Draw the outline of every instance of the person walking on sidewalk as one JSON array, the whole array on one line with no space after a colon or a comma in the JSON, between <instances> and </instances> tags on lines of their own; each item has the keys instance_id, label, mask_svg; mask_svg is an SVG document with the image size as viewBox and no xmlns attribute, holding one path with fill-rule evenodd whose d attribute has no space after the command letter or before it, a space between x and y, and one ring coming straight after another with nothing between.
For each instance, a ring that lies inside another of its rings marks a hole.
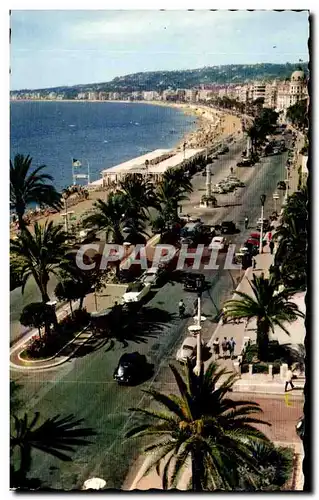
<instances>
[{"instance_id":1,"label":"person walking on sidewalk","mask_svg":"<svg viewBox=\"0 0 319 500\"><path fill-rule=\"evenodd\" d=\"M227 354L227 352L229 347L228 343L229 344L226 337L224 337L224 341L223 339L221 346L222 344L223 358L226 358Z\"/></svg>"},{"instance_id":2,"label":"person walking on sidewalk","mask_svg":"<svg viewBox=\"0 0 319 500\"><path fill-rule=\"evenodd\" d=\"M182 298L179 302L178 306L179 310L179 316L181 319L184 318L185 314L185 308L186 310L185 304Z\"/></svg>"},{"instance_id":3,"label":"person walking on sidewalk","mask_svg":"<svg viewBox=\"0 0 319 500\"><path fill-rule=\"evenodd\" d=\"M269 246L271 255L273 254L274 248L274 243L272 239L269 243Z\"/></svg>"},{"instance_id":4,"label":"person walking on sidewalk","mask_svg":"<svg viewBox=\"0 0 319 500\"><path fill-rule=\"evenodd\" d=\"M256 260L254 256L252 257L253 269L256 269Z\"/></svg>"},{"instance_id":5,"label":"person walking on sidewalk","mask_svg":"<svg viewBox=\"0 0 319 500\"><path fill-rule=\"evenodd\" d=\"M232 336L228 343L229 347L230 358L233 359L234 355L234 353L236 343Z\"/></svg>"},{"instance_id":6,"label":"person walking on sidewalk","mask_svg":"<svg viewBox=\"0 0 319 500\"><path fill-rule=\"evenodd\" d=\"M246 215L244 222L245 225L245 229L249 228L248 227L249 220L247 216Z\"/></svg>"},{"instance_id":7,"label":"person walking on sidewalk","mask_svg":"<svg viewBox=\"0 0 319 500\"><path fill-rule=\"evenodd\" d=\"M289 366L289 369L287 371L285 381L285 392L287 392L288 386L290 383L291 389L294 389L294 386L292 382L293 374L291 369Z\"/></svg>"},{"instance_id":8,"label":"person walking on sidewalk","mask_svg":"<svg viewBox=\"0 0 319 500\"><path fill-rule=\"evenodd\" d=\"M219 338L216 338L213 342L213 347L214 355L215 359L219 359L220 355L220 345Z\"/></svg>"}]
</instances>

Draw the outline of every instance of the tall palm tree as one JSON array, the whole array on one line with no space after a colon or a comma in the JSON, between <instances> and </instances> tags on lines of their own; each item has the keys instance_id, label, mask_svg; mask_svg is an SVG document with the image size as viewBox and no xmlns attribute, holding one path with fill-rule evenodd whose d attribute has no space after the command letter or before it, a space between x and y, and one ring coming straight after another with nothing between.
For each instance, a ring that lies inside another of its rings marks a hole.
<instances>
[{"instance_id":1,"label":"tall palm tree","mask_svg":"<svg viewBox=\"0 0 319 500\"><path fill-rule=\"evenodd\" d=\"M74 451L75 446L91 444L85 438L96 435L96 433L90 428L79 427L83 421L75 418L72 414L65 417L57 415L44 421L41 425L38 425L40 415L37 411L30 422L26 413L23 418L19 418L13 414L13 423L10 438L10 452L12 460L12 468L13 476L11 479L12 487L17 487L22 486L31 467L32 463L32 450L39 450L53 456L58 458L63 461L71 461L72 459L69 453ZM15 463L19 462L19 467L15 470L14 455L16 451L20 452Z\"/></svg>"},{"instance_id":2,"label":"tall palm tree","mask_svg":"<svg viewBox=\"0 0 319 500\"><path fill-rule=\"evenodd\" d=\"M16 154L13 163L10 159L10 205L15 211L18 217L18 223L21 230L26 226L23 218L27 205L31 203L38 203L41 205L47 205L54 208L61 208L61 197L52 184L47 181L53 181L53 176L42 172L47 167L43 165L31 170L32 157Z\"/></svg>"},{"instance_id":3,"label":"tall palm tree","mask_svg":"<svg viewBox=\"0 0 319 500\"><path fill-rule=\"evenodd\" d=\"M277 282L271 278L267 279L262 275L258 277L254 273L252 281L249 282L253 293L252 297L245 292L234 291L241 299L233 299L226 301L224 308L225 318L246 318L249 322L252 318L257 320L257 334L258 356L260 360L267 361L268 351L269 335L270 331L274 332L275 326L279 326L287 335L291 335L283 323L286 322L291 323L296 320L298 316L303 317L304 315L298 308L296 304L288 300L290 294L285 290L278 292L277 287Z\"/></svg>"},{"instance_id":4,"label":"tall palm tree","mask_svg":"<svg viewBox=\"0 0 319 500\"><path fill-rule=\"evenodd\" d=\"M175 180L171 179L167 177L163 177L162 181L159 184L156 191L158 200L161 205L160 214L164 217L166 221L174 221L178 220L178 207L180 203L184 200L188 199L187 192L184 188L182 184L180 184Z\"/></svg>"},{"instance_id":5,"label":"tall palm tree","mask_svg":"<svg viewBox=\"0 0 319 500\"><path fill-rule=\"evenodd\" d=\"M24 229L18 239L11 241L11 252L20 257L21 267L22 293L29 278L33 276L36 283L40 291L43 303L50 300L47 289L50 274L57 274L59 266L68 248L66 241L66 235L60 225L54 226L52 221L42 226L35 222L32 234L28 229Z\"/></svg>"},{"instance_id":6,"label":"tall palm tree","mask_svg":"<svg viewBox=\"0 0 319 500\"><path fill-rule=\"evenodd\" d=\"M124 240L122 232L123 226L125 222L125 208L122 197L116 193L110 193L105 201L98 199L94 204L95 211L85 219L83 222L86 227L96 226L99 230L106 230L106 240L107 242L111 241L116 244L122 244Z\"/></svg>"},{"instance_id":7,"label":"tall palm tree","mask_svg":"<svg viewBox=\"0 0 319 500\"><path fill-rule=\"evenodd\" d=\"M191 364L188 361L184 378L175 367L170 365L179 391L179 395L172 394L168 395L153 390L143 391L151 396L154 401L160 405L162 409L130 409L152 419L151 422L139 425L127 432L126 437L152 437L152 442L146 446L144 451L152 454L152 458L145 472L146 475L154 466L159 474L161 462L165 461L162 476L163 489L177 486L182 473L187 469L190 473L192 490L196 491L234 488L239 483L238 466L249 465L253 471L257 471L257 464L252 455L251 450L252 443L268 441L265 435L251 424L268 424L250 415L263 412L257 403L246 401L232 401L227 395L236 379L235 373L229 376L216 388L217 382L228 373L224 369L218 370L217 364L212 363L205 374L203 366L198 376L194 374Z\"/></svg>"},{"instance_id":8,"label":"tall palm tree","mask_svg":"<svg viewBox=\"0 0 319 500\"><path fill-rule=\"evenodd\" d=\"M190 179L186 174L185 170L182 168L170 168L165 171L165 172L162 179L163 181L167 181L171 182L180 188L187 193L191 193L193 190L192 184Z\"/></svg>"},{"instance_id":9,"label":"tall palm tree","mask_svg":"<svg viewBox=\"0 0 319 500\"><path fill-rule=\"evenodd\" d=\"M122 245L125 239L124 236L123 231L126 227L128 229L128 233L134 236L135 241L139 238L137 237L143 235L145 226L144 223L144 217L137 213L134 218L128 218L126 211L127 206L122 194L120 193L110 193L106 202L99 199L94 203L95 211L83 221L85 226L88 227L95 226L106 231L106 241L111 242L118 245ZM120 263L118 260L115 264L117 276L119 273Z\"/></svg>"},{"instance_id":10,"label":"tall palm tree","mask_svg":"<svg viewBox=\"0 0 319 500\"><path fill-rule=\"evenodd\" d=\"M155 193L153 184L147 180L142 177L144 176L137 174L128 174L120 183L120 193L123 193L123 199L126 206L126 213L128 217L145 217L145 212L148 212L150 207L158 208L158 202Z\"/></svg>"}]
</instances>

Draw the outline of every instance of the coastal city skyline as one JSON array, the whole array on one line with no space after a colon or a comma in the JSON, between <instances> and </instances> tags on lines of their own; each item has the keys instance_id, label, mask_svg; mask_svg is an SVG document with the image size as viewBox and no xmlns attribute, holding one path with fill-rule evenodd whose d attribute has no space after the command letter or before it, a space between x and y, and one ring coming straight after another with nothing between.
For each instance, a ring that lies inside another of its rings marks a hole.
<instances>
[{"instance_id":1,"label":"coastal city skyline","mask_svg":"<svg viewBox=\"0 0 319 500\"><path fill-rule=\"evenodd\" d=\"M75 10L29 11L11 11L11 90L44 88L103 82L109 81L116 77L139 72L181 70L230 64L282 63L308 60L308 40L309 36L308 11L295 12L289 11L278 12L270 11L163 11L79 11ZM243 35L250 32L249 39Z\"/></svg>"}]
</instances>

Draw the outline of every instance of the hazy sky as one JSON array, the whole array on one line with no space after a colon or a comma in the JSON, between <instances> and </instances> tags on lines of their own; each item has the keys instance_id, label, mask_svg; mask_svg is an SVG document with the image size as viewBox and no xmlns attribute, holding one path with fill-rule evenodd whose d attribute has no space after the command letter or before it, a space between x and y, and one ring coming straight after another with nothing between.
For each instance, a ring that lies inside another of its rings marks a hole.
<instances>
[{"instance_id":1,"label":"hazy sky","mask_svg":"<svg viewBox=\"0 0 319 500\"><path fill-rule=\"evenodd\" d=\"M116 76L143 71L187 69L231 63L246 64L264 62L278 63L308 61L308 12L240 11L137 11L83 11L71 10L31 11L13 10L11 17L11 89L38 88L109 81Z\"/></svg>"}]
</instances>

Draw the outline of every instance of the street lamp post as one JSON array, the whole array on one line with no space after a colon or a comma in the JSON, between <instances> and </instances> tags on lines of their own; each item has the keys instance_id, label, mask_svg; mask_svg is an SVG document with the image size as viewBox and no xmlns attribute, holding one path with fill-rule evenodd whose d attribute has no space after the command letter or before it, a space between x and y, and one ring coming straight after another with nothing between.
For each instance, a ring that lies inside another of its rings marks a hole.
<instances>
[{"instance_id":1,"label":"street lamp post","mask_svg":"<svg viewBox=\"0 0 319 500\"><path fill-rule=\"evenodd\" d=\"M277 211L277 201L279 198L279 196L277 192L276 191L273 195L274 205L274 209L276 213Z\"/></svg>"},{"instance_id":2,"label":"street lamp post","mask_svg":"<svg viewBox=\"0 0 319 500\"><path fill-rule=\"evenodd\" d=\"M202 280L198 279L196 280L197 296L197 325L199 329L198 328L197 339L197 348L196 361L196 365L194 370L197 375L201 374L200 373L202 363L201 348L202 350L201 339L201 306L202 284Z\"/></svg>"},{"instance_id":3,"label":"street lamp post","mask_svg":"<svg viewBox=\"0 0 319 500\"><path fill-rule=\"evenodd\" d=\"M259 252L260 254L263 253L263 229L264 211L264 206L266 198L266 196L267 195L263 194L260 196L261 206L261 224L260 237L259 248Z\"/></svg>"}]
</instances>

